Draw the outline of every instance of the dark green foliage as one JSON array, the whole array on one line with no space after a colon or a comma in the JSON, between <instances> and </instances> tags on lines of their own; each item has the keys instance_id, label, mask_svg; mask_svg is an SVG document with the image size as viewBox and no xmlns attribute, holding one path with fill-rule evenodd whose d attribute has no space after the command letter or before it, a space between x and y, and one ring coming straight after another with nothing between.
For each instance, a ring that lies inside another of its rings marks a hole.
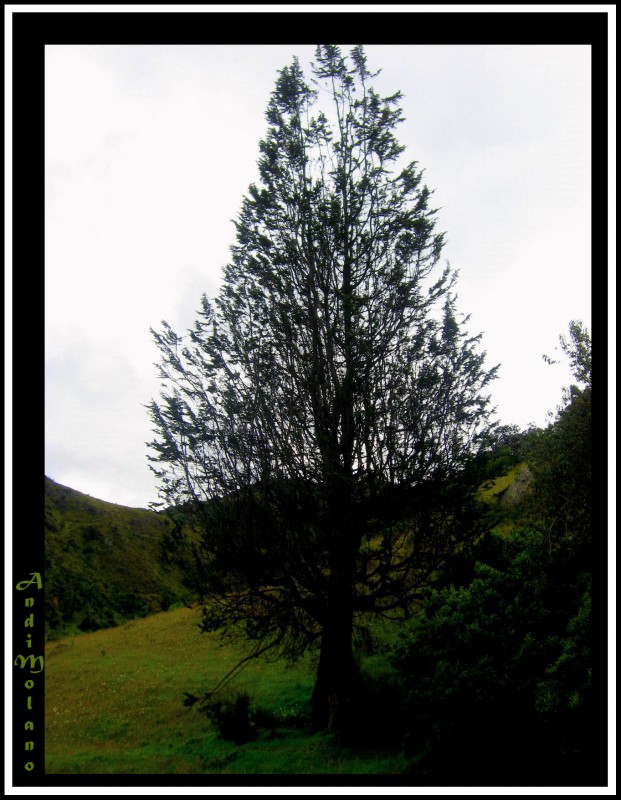
<instances>
[{"instance_id":1,"label":"dark green foliage","mask_svg":"<svg viewBox=\"0 0 621 800\"><path fill-rule=\"evenodd\" d=\"M240 745L256 739L262 730L272 731L274 736L276 729L287 730L310 729L310 717L305 710L293 708L272 711L252 706L252 697L246 692L226 692L204 697L202 700L187 693L184 705L191 706L198 702L198 710L205 714L214 725L223 739L231 740Z\"/></svg>"},{"instance_id":2,"label":"dark green foliage","mask_svg":"<svg viewBox=\"0 0 621 800\"><path fill-rule=\"evenodd\" d=\"M45 477L45 618L48 638L55 638L76 631L92 631L108 627L164 609L191 596L188 590L183 588L178 568L162 565L160 558L160 543L169 533L171 526L163 516L147 510L132 509L94 499L59 484Z\"/></svg>"},{"instance_id":3,"label":"dark green foliage","mask_svg":"<svg viewBox=\"0 0 621 800\"><path fill-rule=\"evenodd\" d=\"M566 779L587 780L593 761L590 697L591 667L589 575L573 569L572 574L565 573L562 584L554 566L541 557L541 538L535 533L517 534L505 541L496 563L478 563L474 580L466 587L429 592L423 615L412 628L396 659L407 688L407 705L410 712L408 746L412 755L418 756L418 772L435 776L448 771L451 784L464 781L522 785L526 783L560 784Z\"/></svg>"},{"instance_id":4,"label":"dark green foliage","mask_svg":"<svg viewBox=\"0 0 621 800\"><path fill-rule=\"evenodd\" d=\"M156 437L150 444L152 468L159 478L162 500L199 535L194 547L196 585L205 602L204 629L221 629L295 659L314 643L321 646L314 705L318 726L331 725L332 709L353 707L352 627L360 615L409 616L423 586L431 583L451 555L479 533L480 524L473 499L476 484L467 468L488 434L490 407L484 391L497 371L485 369L479 336L470 336L456 308L455 272L439 263L444 235L436 232L430 192L416 163L398 162L404 149L394 134L402 116L399 92L384 98L375 91L362 47L354 48L348 59L337 46L318 46L312 84L307 83L297 60L280 72L267 109L268 131L259 146L259 184L250 186L236 222L237 238L215 303L204 297L195 327L182 339L166 324L153 335L161 353L162 398L149 404Z\"/></svg>"},{"instance_id":5,"label":"dark green foliage","mask_svg":"<svg viewBox=\"0 0 621 800\"><path fill-rule=\"evenodd\" d=\"M378 751L402 746L403 738L408 726L404 705L404 687L400 674L391 664L385 655L360 659L356 701L338 731L338 739L341 744L363 750Z\"/></svg>"},{"instance_id":6,"label":"dark green foliage","mask_svg":"<svg viewBox=\"0 0 621 800\"><path fill-rule=\"evenodd\" d=\"M564 405L557 410L555 421L531 440L528 456L534 478L532 503L534 516L539 520L538 526L545 535L550 550L557 549L560 542L569 543L577 556L588 557L591 540L593 479L592 475L591 344L588 332L576 321L570 323L570 342L561 336L561 345L574 370L574 376L580 385L572 385L564 391ZM600 450L599 458L605 460L605 444Z\"/></svg>"},{"instance_id":7,"label":"dark green foliage","mask_svg":"<svg viewBox=\"0 0 621 800\"><path fill-rule=\"evenodd\" d=\"M520 430L518 426L512 425L499 426L492 432L486 445L478 455L476 461L476 467L479 471L480 479L483 480L493 478L507 474L512 468L525 459L527 443L529 432Z\"/></svg>"},{"instance_id":8,"label":"dark green foliage","mask_svg":"<svg viewBox=\"0 0 621 800\"><path fill-rule=\"evenodd\" d=\"M223 738L232 740L239 745L252 741L256 736L254 725L250 722L249 713L251 698L247 693L242 692L228 697L218 696L209 700L201 706L200 710L204 712L216 727Z\"/></svg>"},{"instance_id":9,"label":"dark green foliage","mask_svg":"<svg viewBox=\"0 0 621 800\"><path fill-rule=\"evenodd\" d=\"M198 710L206 715L217 729L222 738L232 740L239 745L255 740L262 731L270 731L272 739L278 731L311 730L311 720L307 709L292 707L270 710L252 705L252 697L246 692L229 692L205 697L201 700L187 693L184 705L191 706L198 702Z\"/></svg>"},{"instance_id":10,"label":"dark green foliage","mask_svg":"<svg viewBox=\"0 0 621 800\"><path fill-rule=\"evenodd\" d=\"M476 563L472 580L459 586L451 585L427 593L422 614L404 637L395 660L405 685L409 718L407 741L416 774L446 778L449 785L463 782L508 785L582 785L605 780L605 763L603 718L597 719L593 682L606 680L601 665L594 675L593 629L591 615L592 568L591 537L591 384L565 392L565 403L547 430L530 432L527 438L529 465L533 472L532 491L519 509L523 519L533 523L530 529L518 529L505 539L495 534L481 540L475 553ZM571 324L576 377L590 376L590 340L580 326Z\"/></svg>"}]
</instances>

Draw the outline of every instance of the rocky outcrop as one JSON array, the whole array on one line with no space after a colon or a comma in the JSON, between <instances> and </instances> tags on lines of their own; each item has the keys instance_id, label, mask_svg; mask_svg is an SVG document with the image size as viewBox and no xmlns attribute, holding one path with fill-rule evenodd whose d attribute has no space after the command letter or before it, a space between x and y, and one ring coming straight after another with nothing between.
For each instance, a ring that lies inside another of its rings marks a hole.
<instances>
[{"instance_id":1,"label":"rocky outcrop","mask_svg":"<svg viewBox=\"0 0 621 800\"><path fill-rule=\"evenodd\" d=\"M499 505L512 507L520 503L524 497L530 490L530 486L533 477L527 465L517 472L515 478L508 487L497 494Z\"/></svg>"}]
</instances>

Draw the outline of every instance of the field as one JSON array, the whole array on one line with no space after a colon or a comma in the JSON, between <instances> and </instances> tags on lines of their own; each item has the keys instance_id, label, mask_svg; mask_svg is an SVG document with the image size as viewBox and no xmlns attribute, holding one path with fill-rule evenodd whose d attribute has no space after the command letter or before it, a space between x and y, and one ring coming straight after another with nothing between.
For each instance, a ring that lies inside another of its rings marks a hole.
<instances>
[{"instance_id":1,"label":"field","mask_svg":"<svg viewBox=\"0 0 621 800\"><path fill-rule=\"evenodd\" d=\"M45 737L46 773L51 774L399 774L407 768L400 753L355 751L339 745L329 733L314 733L295 725L307 704L313 685L313 663L309 660L293 667L254 659L234 682L234 691L246 691L252 696L252 707L262 709L280 724L259 731L256 739L240 746L221 738L205 714L183 704L185 691L198 696L215 687L244 654L230 646L222 647L215 635L198 633L198 611L179 608L104 630L53 641L46 647L46 732Z\"/></svg>"},{"instance_id":2,"label":"field","mask_svg":"<svg viewBox=\"0 0 621 800\"><path fill-rule=\"evenodd\" d=\"M233 698L239 693L250 695L254 738L241 744L222 737L215 724L195 706L183 705L187 693L199 698L214 688L247 653L230 645L223 646L217 635L198 632L199 610L179 606L128 621L121 616L131 604L124 594L131 585L141 592L141 613L166 601L155 592L160 583L158 548L152 544L160 537L157 514L107 505L46 480L50 522L45 531L53 588L46 595L59 598L60 622L46 646L45 772L56 775L116 774L127 775L406 775L414 764L404 756L398 732L388 744L393 726L388 697L370 694L369 701L386 709L383 724L369 723L376 736L373 746L365 733L350 748L331 733L311 731L308 725L309 702L317 666L311 656L292 667L281 661L251 660L235 680L217 694L218 698ZM382 648L398 631L383 627L372 631L380 649L363 656L362 669L381 686L390 669ZM520 464L481 487L480 497L491 506L505 506L505 495L524 465ZM85 608L95 624L114 606L116 626L92 631L85 630ZM173 573L165 576L167 597L173 599L180 588ZM134 565L142 577L124 575ZM376 720L365 701L363 715ZM511 521L502 519L496 528L511 527ZM117 586L119 572L127 579ZM114 547L105 544L113 536Z\"/></svg>"}]
</instances>

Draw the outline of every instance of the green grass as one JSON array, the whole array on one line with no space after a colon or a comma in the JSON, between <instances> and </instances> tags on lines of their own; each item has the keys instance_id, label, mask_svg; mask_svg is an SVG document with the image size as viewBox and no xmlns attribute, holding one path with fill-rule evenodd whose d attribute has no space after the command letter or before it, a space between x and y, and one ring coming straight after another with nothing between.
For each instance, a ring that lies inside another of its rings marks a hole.
<instances>
[{"instance_id":1,"label":"green grass","mask_svg":"<svg viewBox=\"0 0 621 800\"><path fill-rule=\"evenodd\" d=\"M46 649L46 771L51 774L366 774L385 775L406 773L409 764L398 750L359 751L339 745L332 735L313 733L292 724L308 706L314 680L315 665L310 657L294 667L253 659L231 686L233 691L250 693L253 709L261 709L280 721L277 728L259 728L257 739L240 746L222 739L206 715L183 705L185 691L199 696L215 687L246 653L231 646L222 647L216 635L198 633L199 612L184 607L154 614L162 605L164 591L170 606L182 588L178 576L158 563L159 543L167 528L163 519L152 512L115 506L83 495L46 479L46 617L57 615L53 636L63 632L64 638L48 642ZM149 616L93 632L79 633L77 626L87 611L91 616L112 614L115 622L122 622L124 591L139 599ZM399 630L382 625L372 631L377 650L365 658L367 673L380 678L388 663L384 653ZM489 481L480 489L480 496L493 507L524 465L518 464L506 475ZM495 529L511 529L511 519L502 517Z\"/></svg>"},{"instance_id":2,"label":"green grass","mask_svg":"<svg viewBox=\"0 0 621 800\"><path fill-rule=\"evenodd\" d=\"M530 477L528 473L528 466L526 462L520 462L514 466L504 475L489 479L478 489L478 497L489 506L490 510L498 516L492 528L495 532L505 537L511 535L514 530L532 525L534 521L524 502L529 492Z\"/></svg>"},{"instance_id":3,"label":"green grass","mask_svg":"<svg viewBox=\"0 0 621 800\"><path fill-rule=\"evenodd\" d=\"M402 756L395 752L366 753L339 746L331 735L287 728L285 720L307 705L313 685L313 664L308 660L295 667L254 659L235 681L234 691L247 691L253 698L253 704L284 720L282 727L260 731L257 739L241 746L221 738L206 716L193 707L183 706L184 691L199 695L215 686L244 653L231 646L221 647L217 636L197 632L198 611L183 608L164 612L114 628L50 642L46 648L46 731L45 735L46 773L57 774L399 774L407 768Z\"/></svg>"},{"instance_id":4,"label":"green grass","mask_svg":"<svg viewBox=\"0 0 621 800\"><path fill-rule=\"evenodd\" d=\"M517 474L525 468L526 464L523 462L516 465L509 470L506 475L496 477L485 482L479 489L479 497L486 502L493 504L498 504L500 497L507 488L515 481Z\"/></svg>"}]
</instances>

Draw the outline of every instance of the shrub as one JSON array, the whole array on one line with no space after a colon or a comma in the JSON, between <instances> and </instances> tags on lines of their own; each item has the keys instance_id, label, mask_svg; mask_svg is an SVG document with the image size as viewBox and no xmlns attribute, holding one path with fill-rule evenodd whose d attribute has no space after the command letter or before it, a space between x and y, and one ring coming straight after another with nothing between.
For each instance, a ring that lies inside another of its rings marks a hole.
<instances>
[{"instance_id":1,"label":"shrub","mask_svg":"<svg viewBox=\"0 0 621 800\"><path fill-rule=\"evenodd\" d=\"M208 717L217 729L222 738L232 740L239 745L243 744L256 738L256 732L254 724L250 721L249 713L251 698L247 693L242 692L234 695L212 698L202 705L201 709Z\"/></svg>"},{"instance_id":2,"label":"shrub","mask_svg":"<svg viewBox=\"0 0 621 800\"><path fill-rule=\"evenodd\" d=\"M557 566L541 559L541 536L523 531L504 541L493 563L478 563L472 583L459 589L448 587L428 593L421 617L409 628L393 660L403 679L406 696L408 749L420 773L434 775L447 772L457 781L490 781L495 784L555 781L573 774L576 780L591 769L591 749L584 746L594 735L589 708L590 664L590 588L587 575L581 573L578 563L560 573Z\"/></svg>"}]
</instances>

